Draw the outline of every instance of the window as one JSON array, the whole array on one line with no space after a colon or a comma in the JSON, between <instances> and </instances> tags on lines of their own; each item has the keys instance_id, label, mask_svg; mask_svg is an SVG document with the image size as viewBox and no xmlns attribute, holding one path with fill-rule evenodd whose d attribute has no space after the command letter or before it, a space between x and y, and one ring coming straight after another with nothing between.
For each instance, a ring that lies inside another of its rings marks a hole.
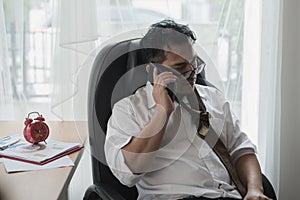
<instances>
[{"instance_id":1,"label":"window","mask_svg":"<svg viewBox=\"0 0 300 200\"><path fill-rule=\"evenodd\" d=\"M24 12L19 14L23 14L22 19L24 19L24 23L20 25L19 21L15 20L15 16L10 14L10 8L11 10L15 2L8 1L4 1L4 10L6 15L5 22L7 34L8 48L9 63L11 71L14 98L18 98L22 93L26 98L41 97L45 97L49 96L51 75L51 61L52 45L51 20L49 11L50 1L48 0L28 1L28 4L24 4Z\"/></svg>"},{"instance_id":2,"label":"window","mask_svg":"<svg viewBox=\"0 0 300 200\"><path fill-rule=\"evenodd\" d=\"M114 0L108 1L100 0L96 2L96 24L98 35L98 42L103 41L116 33L125 32L130 30L148 26L152 23L165 18L170 17L180 22L189 24L191 28L195 31L198 37L198 41L206 50L216 65L226 96L230 100L237 115L241 117L241 108L243 69L243 36L244 14L244 1L238 0L176 0L172 1L168 0ZM21 93L30 101L38 97L49 99L52 91L53 70L54 42L57 33L54 30L53 23L54 15L59 11L55 11L53 4L54 0L30 0L25 4L23 13L24 23L23 35L20 35L17 29L18 25L9 14L9 5L10 1L5 1L5 7L7 18L6 22L11 73L13 78L12 81L14 96L19 97Z\"/></svg>"}]
</instances>

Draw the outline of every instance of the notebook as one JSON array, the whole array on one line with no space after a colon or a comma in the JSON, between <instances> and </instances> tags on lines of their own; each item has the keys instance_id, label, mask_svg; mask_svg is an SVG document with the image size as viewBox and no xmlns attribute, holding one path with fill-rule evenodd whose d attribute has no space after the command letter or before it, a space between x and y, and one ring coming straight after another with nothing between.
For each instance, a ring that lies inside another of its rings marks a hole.
<instances>
[{"instance_id":1,"label":"notebook","mask_svg":"<svg viewBox=\"0 0 300 200\"><path fill-rule=\"evenodd\" d=\"M48 139L47 138L46 142L41 142L37 144L33 144L29 143L25 140L21 134L16 134L18 135L10 136L10 140L18 142L11 142L11 145L7 146L4 150L0 150L0 157L12 159L30 163L34 164L43 165L52 161L79 150L84 147L80 143L76 143L64 142Z\"/></svg>"}]
</instances>

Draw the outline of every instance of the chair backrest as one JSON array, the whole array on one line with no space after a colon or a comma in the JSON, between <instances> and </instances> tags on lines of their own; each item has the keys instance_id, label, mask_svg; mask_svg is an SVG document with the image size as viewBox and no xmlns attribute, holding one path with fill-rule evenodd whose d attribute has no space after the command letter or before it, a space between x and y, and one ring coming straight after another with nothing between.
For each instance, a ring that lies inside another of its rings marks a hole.
<instances>
[{"instance_id":1,"label":"chair backrest","mask_svg":"<svg viewBox=\"0 0 300 200\"><path fill-rule=\"evenodd\" d=\"M146 84L147 78L147 74L145 70L145 66L146 62L143 58L142 53L143 49L139 46L140 39L131 39L106 46L98 53L93 63L89 83L88 106L88 117L89 139L91 148L93 179L94 184L108 184L117 189L125 199L136 199L137 195L136 187L129 188L121 184L113 175L107 165L104 152L104 145L108 119L111 115L113 104L125 97L130 95L138 88ZM197 82L204 85L210 85L204 78L204 72L197 77Z\"/></svg>"},{"instance_id":2,"label":"chair backrest","mask_svg":"<svg viewBox=\"0 0 300 200\"><path fill-rule=\"evenodd\" d=\"M99 52L93 64L90 77L89 84L88 107L88 122L90 146L91 146L92 162L93 180L94 184L107 184L119 191L122 196L126 199L136 199L137 195L136 187L129 188L121 184L114 176L107 165L104 152L104 145L107 126L107 122L111 114L113 104L118 101L118 100L131 94L131 92L124 89L123 92L118 94L112 98L114 89L116 85L122 76L133 67L143 63L141 54L141 50L139 48L139 39L131 39L106 46ZM143 79L143 73L141 73L141 79ZM135 81L140 79L131 79ZM141 82L145 82L145 80L141 80Z\"/></svg>"}]
</instances>

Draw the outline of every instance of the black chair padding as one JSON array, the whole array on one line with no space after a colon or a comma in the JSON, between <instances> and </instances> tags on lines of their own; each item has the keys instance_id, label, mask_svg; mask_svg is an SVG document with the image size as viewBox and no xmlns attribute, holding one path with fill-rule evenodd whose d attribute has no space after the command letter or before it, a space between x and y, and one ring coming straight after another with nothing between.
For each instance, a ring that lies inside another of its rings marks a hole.
<instances>
[{"instance_id":1,"label":"black chair padding","mask_svg":"<svg viewBox=\"0 0 300 200\"><path fill-rule=\"evenodd\" d=\"M114 176L107 165L104 153L104 145L107 126L107 122L111 114L112 107L114 103L123 98L130 95L136 88L131 87L133 86L142 87L146 82L146 71L139 67L138 70L133 70L134 67L139 66L143 63L140 49L139 48L139 39L135 40L125 41L115 44L113 44L100 51L96 58L92 69L89 87L88 123L89 127L89 136L91 148L92 160L93 181L95 186L104 185L109 185L117 191L126 199L137 199L137 191L135 187L130 188L121 184ZM127 71L128 73L126 79L122 78ZM118 86L117 91L113 89ZM120 80L124 82L126 83L120 83Z\"/></svg>"},{"instance_id":2,"label":"black chair padding","mask_svg":"<svg viewBox=\"0 0 300 200\"><path fill-rule=\"evenodd\" d=\"M265 195L273 200L277 200L276 194L274 189L271 183L263 173L262 176L262 182L264 190L264 193Z\"/></svg>"}]
</instances>

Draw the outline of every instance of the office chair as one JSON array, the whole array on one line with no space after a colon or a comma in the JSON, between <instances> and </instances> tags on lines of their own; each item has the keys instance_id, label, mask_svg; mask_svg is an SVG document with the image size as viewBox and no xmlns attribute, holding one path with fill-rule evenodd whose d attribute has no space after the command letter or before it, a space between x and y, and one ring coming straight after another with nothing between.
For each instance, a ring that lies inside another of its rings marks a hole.
<instances>
[{"instance_id":1,"label":"office chair","mask_svg":"<svg viewBox=\"0 0 300 200\"><path fill-rule=\"evenodd\" d=\"M88 105L88 121L89 137L91 152L93 180L93 184L85 192L84 200L94 200L98 199L109 200L132 200L137 199L138 194L135 187L130 188L121 184L114 176L107 165L104 152L104 146L107 123L112 111L112 106L119 100L132 94L138 88L145 85L147 80L147 75L145 69L145 62L142 55L143 49L139 45L140 38L136 38L123 41L108 45L101 50L97 55L93 63L89 82ZM267 178L263 174L263 185L265 190L265 194L271 198L276 199L274 190ZM205 85L212 86L205 78L204 70L197 78L197 83Z\"/></svg>"}]
</instances>

